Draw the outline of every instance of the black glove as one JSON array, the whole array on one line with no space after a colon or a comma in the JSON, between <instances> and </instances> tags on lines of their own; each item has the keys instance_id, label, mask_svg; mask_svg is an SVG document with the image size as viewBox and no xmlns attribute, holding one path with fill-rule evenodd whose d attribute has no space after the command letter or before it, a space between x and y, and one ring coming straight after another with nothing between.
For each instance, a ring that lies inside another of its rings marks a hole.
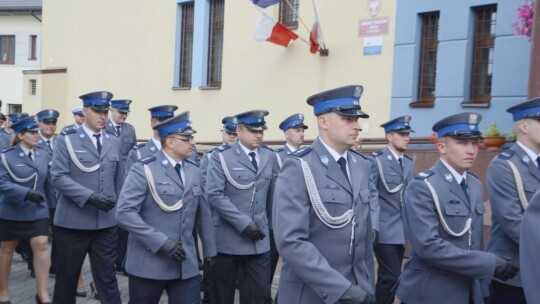
<instances>
[{"instance_id":1,"label":"black glove","mask_svg":"<svg viewBox=\"0 0 540 304\"><path fill-rule=\"evenodd\" d=\"M183 250L181 242L174 240L169 238L162 246L158 251L168 256L176 262L181 263L186 259L186 255L184 250Z\"/></svg>"},{"instance_id":2,"label":"black glove","mask_svg":"<svg viewBox=\"0 0 540 304\"><path fill-rule=\"evenodd\" d=\"M375 296L373 295L368 295L362 288L357 285L351 285L344 295L339 299L339 303L344 304L372 304L376 303L375 300Z\"/></svg>"},{"instance_id":3,"label":"black glove","mask_svg":"<svg viewBox=\"0 0 540 304\"><path fill-rule=\"evenodd\" d=\"M43 195L37 191L30 189L27 193L25 197L25 200L30 201L34 203L40 203L44 201L45 199Z\"/></svg>"},{"instance_id":4,"label":"black glove","mask_svg":"<svg viewBox=\"0 0 540 304\"><path fill-rule=\"evenodd\" d=\"M216 257L209 257L204 259L203 275L208 277L209 276L212 274L214 268L217 261Z\"/></svg>"},{"instance_id":5,"label":"black glove","mask_svg":"<svg viewBox=\"0 0 540 304\"><path fill-rule=\"evenodd\" d=\"M496 263L494 276L499 279L505 281L512 278L517 275L519 271L519 267L511 263L511 259L506 257L502 256L496 254Z\"/></svg>"},{"instance_id":6,"label":"black glove","mask_svg":"<svg viewBox=\"0 0 540 304\"><path fill-rule=\"evenodd\" d=\"M246 228L242 231L242 235L254 241L263 240L266 236L260 229L260 228L257 223L253 222L250 222Z\"/></svg>"},{"instance_id":7,"label":"black glove","mask_svg":"<svg viewBox=\"0 0 540 304\"><path fill-rule=\"evenodd\" d=\"M92 194L90 198L89 198L87 202L99 210L106 212L107 212L114 208L116 202L101 194Z\"/></svg>"},{"instance_id":8,"label":"black glove","mask_svg":"<svg viewBox=\"0 0 540 304\"><path fill-rule=\"evenodd\" d=\"M377 246L378 240L378 232L376 230L372 230L373 234L373 244L374 248L376 244Z\"/></svg>"}]
</instances>

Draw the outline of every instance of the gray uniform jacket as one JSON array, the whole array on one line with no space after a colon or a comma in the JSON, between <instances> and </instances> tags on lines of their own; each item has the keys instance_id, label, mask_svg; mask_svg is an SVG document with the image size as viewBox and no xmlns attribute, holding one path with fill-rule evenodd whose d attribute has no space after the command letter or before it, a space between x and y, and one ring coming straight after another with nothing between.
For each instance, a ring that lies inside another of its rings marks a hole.
<instances>
[{"instance_id":1,"label":"gray uniform jacket","mask_svg":"<svg viewBox=\"0 0 540 304\"><path fill-rule=\"evenodd\" d=\"M525 296L527 300L527 303L534 304L538 303L540 296L540 288L538 288L538 282L540 282L540 263L538 263L538 254L540 251L540 227L540 191L539 189L529 202L529 205L522 219L520 238L524 241L520 243L520 257L521 265L527 265L527 267L521 267L521 274Z\"/></svg>"},{"instance_id":2,"label":"gray uniform jacket","mask_svg":"<svg viewBox=\"0 0 540 304\"><path fill-rule=\"evenodd\" d=\"M403 220L406 236L412 246L409 260L405 265L397 291L398 298L405 303L448 304L469 303L469 296L472 289L474 303L483 303L483 292L481 285L485 286L493 276L495 268L495 255L483 251L483 216L485 209L483 203L483 188L481 183L472 173L467 173L466 179L469 191L470 201L460 186L443 163L439 159L434 167L418 175L408 186L405 192L403 208ZM469 251L469 235L467 231L462 237L453 237L444 230L437 213L433 197L425 181L429 182L433 187L439 200L442 214L450 229L457 233L462 231L469 216L472 220L471 231L471 246Z\"/></svg>"},{"instance_id":3,"label":"gray uniform jacket","mask_svg":"<svg viewBox=\"0 0 540 304\"><path fill-rule=\"evenodd\" d=\"M49 146L40 136L39 138L37 147L38 147L48 152L52 161L52 159L53 151L55 142L56 142L57 135L53 135L52 140L52 150ZM59 197L60 193L54 189L54 188L51 182L48 186L51 188L49 189L50 193L54 193L54 199L47 200L49 209L55 209L57 204L57 201Z\"/></svg>"},{"instance_id":4,"label":"gray uniform jacket","mask_svg":"<svg viewBox=\"0 0 540 304\"><path fill-rule=\"evenodd\" d=\"M50 191L49 163L51 159L50 155L45 151L37 147L34 148L34 162L23 151L19 145L16 146L3 152L6 162L0 160L0 218L13 221L34 221L45 218L49 216L47 201L54 199L53 195ZM30 189L34 189L44 195L46 199L44 202L36 203L25 200L26 195ZM27 179L36 172L37 176L25 182L19 182L14 179ZM37 185L35 183L37 177ZM9 171L13 174L12 176Z\"/></svg>"},{"instance_id":5,"label":"gray uniform jacket","mask_svg":"<svg viewBox=\"0 0 540 304\"><path fill-rule=\"evenodd\" d=\"M9 148L10 146L12 135L7 132L2 128L0 130L0 152L5 150Z\"/></svg>"},{"instance_id":6,"label":"gray uniform jacket","mask_svg":"<svg viewBox=\"0 0 540 304\"><path fill-rule=\"evenodd\" d=\"M352 188L337 164L318 138L311 147L300 149L290 156L284 163L276 183L276 193L273 206L274 234L277 248L284 261L280 278L278 303L283 304L303 303L307 304L324 303L336 303L352 284L358 285L369 294L374 294L374 270L373 239L370 215L369 163L364 156L349 149L347 161L349 165ZM352 209L354 213L354 221L339 229L329 228L318 218L311 204L299 158L306 161L313 175L320 198L331 217L337 217ZM354 242L351 243L351 232L354 232Z\"/></svg>"},{"instance_id":7,"label":"gray uniform jacket","mask_svg":"<svg viewBox=\"0 0 540 304\"><path fill-rule=\"evenodd\" d=\"M287 145L284 145L283 147L276 150L276 157L278 157L278 164L280 164L280 168L281 168L284 162L292 152Z\"/></svg>"},{"instance_id":8,"label":"gray uniform jacket","mask_svg":"<svg viewBox=\"0 0 540 304\"><path fill-rule=\"evenodd\" d=\"M182 184L175 170L161 150L157 155L145 158L135 164L128 175L120 196L117 209L117 218L120 227L129 232L128 246L126 258L126 270L129 274L144 278L160 280L187 279L199 274L195 241L192 234L197 212L200 223L198 231L202 241L205 257L212 257L216 255L214 229L209 209L202 190L200 171L196 163L184 160L183 165L185 180ZM186 254L186 260L180 265L167 256L157 252L168 238L180 241ZM161 209L150 192L144 168L145 164L151 170L157 195L166 205L171 206L182 199L184 204L178 211L167 212Z\"/></svg>"},{"instance_id":9,"label":"gray uniform jacket","mask_svg":"<svg viewBox=\"0 0 540 304\"><path fill-rule=\"evenodd\" d=\"M403 194L410 181L414 179L415 171L415 165L414 161L404 154L402 161L403 167L401 167L388 147L386 147L383 151L375 152L368 158L371 163L371 179L376 182L376 187L380 209L379 216L379 226L378 243L385 244L405 244L406 241L404 233L402 218L402 212ZM392 190L402 184L402 188L398 191L391 193L387 190Z\"/></svg>"},{"instance_id":10,"label":"gray uniform jacket","mask_svg":"<svg viewBox=\"0 0 540 304\"><path fill-rule=\"evenodd\" d=\"M125 167L125 174L128 174L131 167L139 160L155 154L161 150L154 144L152 138L146 143L135 145L129 152Z\"/></svg>"},{"instance_id":11,"label":"gray uniform jacket","mask_svg":"<svg viewBox=\"0 0 540 304\"><path fill-rule=\"evenodd\" d=\"M126 163L129 153L136 144L136 133L134 127L127 123L121 124L121 132L119 137L118 137L120 145L120 150L122 162ZM106 125L106 129L108 133L116 135L116 129L111 121L111 119L109 118Z\"/></svg>"},{"instance_id":12,"label":"gray uniform jacket","mask_svg":"<svg viewBox=\"0 0 540 304\"><path fill-rule=\"evenodd\" d=\"M61 193L57 205L54 221L55 225L65 228L87 230L96 230L116 226L115 209L108 212L102 212L86 202L93 193L102 194L116 201L124 179L121 168L119 143L117 137L102 130L102 148L100 156L92 140L88 137L83 128L78 129L68 129L58 137L55 144L51 169L52 182L55 188ZM68 150L66 143L66 137L70 138L74 156L83 167L91 168L99 164L99 169L92 172L84 172L75 164Z\"/></svg>"},{"instance_id":13,"label":"gray uniform jacket","mask_svg":"<svg viewBox=\"0 0 540 304\"><path fill-rule=\"evenodd\" d=\"M222 147L211 153L206 178L206 186L208 201L213 211L213 220L216 231L217 252L226 254L243 255L261 254L270 251L269 232L269 224L270 216L267 212L267 206L272 204L276 176L279 170L275 156L273 151L262 146L258 148L259 159L257 172L248 157L237 142L229 146ZM256 222L262 231L267 237L262 240L254 241L240 234L252 221ZM254 182L254 186L248 189L242 190L237 188L226 178L219 155L222 155L231 178L238 184L247 185Z\"/></svg>"},{"instance_id":14,"label":"gray uniform jacket","mask_svg":"<svg viewBox=\"0 0 540 304\"><path fill-rule=\"evenodd\" d=\"M528 201L532 198L536 190L540 189L540 171L534 164L535 160L531 160L524 150L516 143L512 147L493 159L487 170L487 185L488 193L492 209L492 224L487 249L489 251L510 258L515 265L519 265L520 226L524 211L520 201L513 173L511 168L507 161L512 162L516 167L523 182L524 193ZM512 279L503 282L499 281L504 284L521 287L522 286L520 273ZM529 265L522 265L521 268L529 267Z\"/></svg>"}]
</instances>

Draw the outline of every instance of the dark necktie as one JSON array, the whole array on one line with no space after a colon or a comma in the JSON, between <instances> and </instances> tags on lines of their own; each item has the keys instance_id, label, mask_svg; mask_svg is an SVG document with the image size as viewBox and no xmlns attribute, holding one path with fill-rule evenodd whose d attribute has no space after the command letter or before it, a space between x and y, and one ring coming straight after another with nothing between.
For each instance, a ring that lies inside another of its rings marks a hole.
<instances>
[{"instance_id":1,"label":"dark necktie","mask_svg":"<svg viewBox=\"0 0 540 304\"><path fill-rule=\"evenodd\" d=\"M51 145L51 141L49 140L46 141L46 142L50 150L51 149L52 149Z\"/></svg>"},{"instance_id":2,"label":"dark necktie","mask_svg":"<svg viewBox=\"0 0 540 304\"><path fill-rule=\"evenodd\" d=\"M122 126L118 125L116 127L116 135L119 136L120 136L121 132L121 127Z\"/></svg>"},{"instance_id":3,"label":"dark necktie","mask_svg":"<svg viewBox=\"0 0 540 304\"><path fill-rule=\"evenodd\" d=\"M183 182L181 174L181 164L179 163L177 163L174 168L175 168L176 173L177 173L180 180L183 186Z\"/></svg>"},{"instance_id":4,"label":"dark necktie","mask_svg":"<svg viewBox=\"0 0 540 304\"><path fill-rule=\"evenodd\" d=\"M402 157L398 158L398 162L401 167L403 168L402 158L400 158Z\"/></svg>"},{"instance_id":5,"label":"dark necktie","mask_svg":"<svg viewBox=\"0 0 540 304\"><path fill-rule=\"evenodd\" d=\"M258 167L254 152L250 152L249 155L251 158L251 162L253 165L255 169L255 171L258 171Z\"/></svg>"},{"instance_id":6,"label":"dark necktie","mask_svg":"<svg viewBox=\"0 0 540 304\"><path fill-rule=\"evenodd\" d=\"M468 200L470 200L469 195L468 187L465 179L462 179L461 183L460 184L461 188L463 191Z\"/></svg>"},{"instance_id":7,"label":"dark necktie","mask_svg":"<svg viewBox=\"0 0 540 304\"><path fill-rule=\"evenodd\" d=\"M101 134L96 134L92 135L96 138L96 147L99 154L101 154L101 149L102 147L100 142L100 138Z\"/></svg>"},{"instance_id":8,"label":"dark necktie","mask_svg":"<svg viewBox=\"0 0 540 304\"><path fill-rule=\"evenodd\" d=\"M339 165L342 171L346 178L349 182L350 183L347 172L347 162L345 158L344 157L340 157L337 162Z\"/></svg>"},{"instance_id":9,"label":"dark necktie","mask_svg":"<svg viewBox=\"0 0 540 304\"><path fill-rule=\"evenodd\" d=\"M537 167L540 171L540 156L536 158L536 160L538 167Z\"/></svg>"},{"instance_id":10,"label":"dark necktie","mask_svg":"<svg viewBox=\"0 0 540 304\"><path fill-rule=\"evenodd\" d=\"M28 156L31 160L32 161L33 161L32 154L31 150L28 154Z\"/></svg>"}]
</instances>

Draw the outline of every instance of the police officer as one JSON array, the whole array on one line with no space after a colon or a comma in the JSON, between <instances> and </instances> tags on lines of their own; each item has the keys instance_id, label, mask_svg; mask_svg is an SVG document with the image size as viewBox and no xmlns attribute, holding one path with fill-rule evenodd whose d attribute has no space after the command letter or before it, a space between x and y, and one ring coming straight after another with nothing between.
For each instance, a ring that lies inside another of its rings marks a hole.
<instances>
[{"instance_id":1,"label":"police officer","mask_svg":"<svg viewBox=\"0 0 540 304\"><path fill-rule=\"evenodd\" d=\"M273 224L277 248L283 260L277 302L281 304L308 303L374 303L374 281L373 238L369 207L370 199L369 170L370 164L364 156L350 149L355 143L360 131L357 119L370 117L360 109L360 97L364 88L358 85L350 85L319 93L308 98L307 103L313 107L317 120L319 136L310 147L300 149L294 153L284 162L276 183L276 194L273 207Z\"/></svg>"},{"instance_id":2,"label":"police officer","mask_svg":"<svg viewBox=\"0 0 540 304\"><path fill-rule=\"evenodd\" d=\"M6 116L4 114L0 113L0 152L10 147L11 136L6 130L5 125L7 124L6 120Z\"/></svg>"},{"instance_id":3,"label":"police officer","mask_svg":"<svg viewBox=\"0 0 540 304\"><path fill-rule=\"evenodd\" d=\"M120 143L121 162L124 170L130 150L136 145L136 133L133 126L126 122L127 117L130 111L131 100L111 100L110 115L106 125L107 132L111 133L116 135ZM115 263L116 271L122 274L125 273L123 265L127 248L127 241L128 235L123 229L119 228L118 231L117 257Z\"/></svg>"},{"instance_id":4,"label":"police officer","mask_svg":"<svg viewBox=\"0 0 540 304\"><path fill-rule=\"evenodd\" d=\"M406 242L403 227L402 217L403 193L409 182L415 177L415 165L413 160L404 154L408 147L411 132L415 132L410 127L411 116L402 116L391 120L381 125L385 132L388 145L384 150L375 152L369 157L371 164L371 179L375 181L380 210L378 221L378 239L375 243L375 253L378 264L376 289L375 296L378 304L393 304L395 296L395 290L401 271Z\"/></svg>"},{"instance_id":5,"label":"police officer","mask_svg":"<svg viewBox=\"0 0 540 304\"><path fill-rule=\"evenodd\" d=\"M483 134L477 129L482 116L475 113L467 112L449 116L435 123L432 129L437 133L438 141L437 146L440 158L433 167L419 174L408 186L404 195L403 214L403 222L407 238L411 245L410 257L404 268L397 291L397 295L403 303L437 303L441 304L470 303L483 303L482 283L487 283L494 276L505 280L514 276L518 270L511 262L495 254L483 251L483 215L485 211L483 203L483 188L479 179L468 171L473 165L478 153L479 142Z\"/></svg>"},{"instance_id":6,"label":"police officer","mask_svg":"<svg viewBox=\"0 0 540 304\"><path fill-rule=\"evenodd\" d=\"M528 203L536 190L540 188L540 174L538 158L540 154L540 98L536 98L506 109L513 117L517 141L514 145L493 159L487 170L487 188L492 210L492 223L487 250L511 258L514 263L519 263L520 230L521 220ZM523 291L521 278L519 274L514 279L503 282L499 280L492 281L490 288L490 300L492 304L505 303L526 303ZM529 267L529 265L522 265L521 269Z\"/></svg>"},{"instance_id":7,"label":"police officer","mask_svg":"<svg viewBox=\"0 0 540 304\"><path fill-rule=\"evenodd\" d=\"M279 127L283 132L285 137L286 143L282 148L276 149L278 160L280 167L288 156L300 148L304 141L304 130L308 128L308 126L304 124L304 118L303 114L298 113L290 116L284 120L280 123Z\"/></svg>"},{"instance_id":8,"label":"police officer","mask_svg":"<svg viewBox=\"0 0 540 304\"><path fill-rule=\"evenodd\" d=\"M81 107L76 107L71 110L71 111L73 118L73 124L67 125L62 128L62 132L69 128L72 128L77 129L82 126L83 122L84 124L84 119L83 108Z\"/></svg>"},{"instance_id":9,"label":"police officer","mask_svg":"<svg viewBox=\"0 0 540 304\"><path fill-rule=\"evenodd\" d=\"M248 303L270 303L270 258L269 229L267 208L272 202L275 179L279 169L274 152L262 144L263 132L266 128L264 117L268 115L268 110L255 110L236 115L234 121L237 125L238 141L231 145L224 146L212 153L208 168L206 186L209 203L213 210L218 255L215 267L215 298L211 303L224 304L234 303L235 286L239 270L242 274L239 284L241 301Z\"/></svg>"},{"instance_id":10,"label":"police officer","mask_svg":"<svg viewBox=\"0 0 540 304\"><path fill-rule=\"evenodd\" d=\"M104 130L108 113L109 103L113 94L99 91L79 96L83 100L85 121L79 129L69 128L56 141L51 172L54 187L61 192L54 221L57 246L63 249L58 251L58 262L54 298L54 303L75 303L77 279L86 254L89 254L93 275L101 303L121 303L115 273L116 245L117 239L116 234L115 205L124 177L121 170L119 141L115 134L111 134Z\"/></svg>"},{"instance_id":11,"label":"police officer","mask_svg":"<svg viewBox=\"0 0 540 304\"><path fill-rule=\"evenodd\" d=\"M129 152L128 157L126 164L126 174L128 173L131 167L136 161L146 157L157 153L161 148L159 133L154 128L152 138L146 143L139 144L133 147L133 149ZM152 128L159 123L164 121L174 116L174 112L179 108L173 105L164 105L153 107L149 109L151 118L150 123L151 128Z\"/></svg>"},{"instance_id":12,"label":"police officer","mask_svg":"<svg viewBox=\"0 0 540 304\"><path fill-rule=\"evenodd\" d=\"M136 134L135 130L133 126L126 122L127 117L130 111L131 100L112 100L110 110L110 116L107 122L106 128L108 132L114 134L119 138L122 161L125 165L127 158L130 151L136 144Z\"/></svg>"},{"instance_id":13,"label":"police officer","mask_svg":"<svg viewBox=\"0 0 540 304\"><path fill-rule=\"evenodd\" d=\"M143 158L133 166L128 175L118 202L117 213L118 223L130 234L126 265L126 269L129 274L129 283L130 303L137 304L158 303L164 290L168 293L169 303L200 303L201 279L199 274L195 243L192 234L196 221L196 213L201 223L199 227L204 250L204 257L211 258L216 255L214 230L208 205L201 187L201 175L198 164L188 159L192 152L194 142L193 137L194 131L189 120L189 112L185 112L154 126L161 138L162 149L154 155Z\"/></svg>"},{"instance_id":14,"label":"police officer","mask_svg":"<svg viewBox=\"0 0 540 304\"><path fill-rule=\"evenodd\" d=\"M10 125L16 134L13 140L13 148L6 150L1 154L0 171L0 239L1 243L0 258L0 302L9 304L9 274L13 253L19 239L29 239L34 261L36 277L36 294L35 298L37 303L50 303L48 292L48 271L50 263L47 246L48 242L48 212L47 201L54 198L50 190L49 164L51 157L47 152L38 147L38 126L35 116L27 116Z\"/></svg>"},{"instance_id":15,"label":"police officer","mask_svg":"<svg viewBox=\"0 0 540 304\"><path fill-rule=\"evenodd\" d=\"M522 219L520 237L520 261L521 265L527 265L527 267L522 267L520 273L526 299L528 303L536 303L540 297L540 290L538 287L538 283L540 280L540 263L538 263L538 254L540 251L540 234L538 233L540 220L540 188L531 199Z\"/></svg>"},{"instance_id":16,"label":"police officer","mask_svg":"<svg viewBox=\"0 0 540 304\"><path fill-rule=\"evenodd\" d=\"M41 111L36 114L38 120L39 130L38 146L48 152L52 160L53 150L57 135L55 134L57 126L57 121L60 114L58 111L51 109L47 109ZM48 273L55 274L56 272L56 252L57 250L55 238L53 236L51 244L51 265ZM57 196L53 186L50 184L51 189L49 191L54 194L55 192L54 199L48 200L49 213L49 217L51 220L51 224L55 213L57 201Z\"/></svg>"}]
</instances>

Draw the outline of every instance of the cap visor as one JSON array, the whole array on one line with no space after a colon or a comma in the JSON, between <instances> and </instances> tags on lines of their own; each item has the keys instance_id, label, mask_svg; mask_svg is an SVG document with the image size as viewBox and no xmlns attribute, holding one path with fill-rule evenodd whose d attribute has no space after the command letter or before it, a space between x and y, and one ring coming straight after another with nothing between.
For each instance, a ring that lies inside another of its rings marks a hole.
<instances>
[{"instance_id":1,"label":"cap visor","mask_svg":"<svg viewBox=\"0 0 540 304\"><path fill-rule=\"evenodd\" d=\"M359 109L343 109L345 110L336 111L337 114L344 116L354 116L362 118L369 118L369 115L365 113Z\"/></svg>"},{"instance_id":2,"label":"cap visor","mask_svg":"<svg viewBox=\"0 0 540 304\"><path fill-rule=\"evenodd\" d=\"M266 125L252 125L244 124L244 126L248 129L252 131L263 131L267 129Z\"/></svg>"}]
</instances>

